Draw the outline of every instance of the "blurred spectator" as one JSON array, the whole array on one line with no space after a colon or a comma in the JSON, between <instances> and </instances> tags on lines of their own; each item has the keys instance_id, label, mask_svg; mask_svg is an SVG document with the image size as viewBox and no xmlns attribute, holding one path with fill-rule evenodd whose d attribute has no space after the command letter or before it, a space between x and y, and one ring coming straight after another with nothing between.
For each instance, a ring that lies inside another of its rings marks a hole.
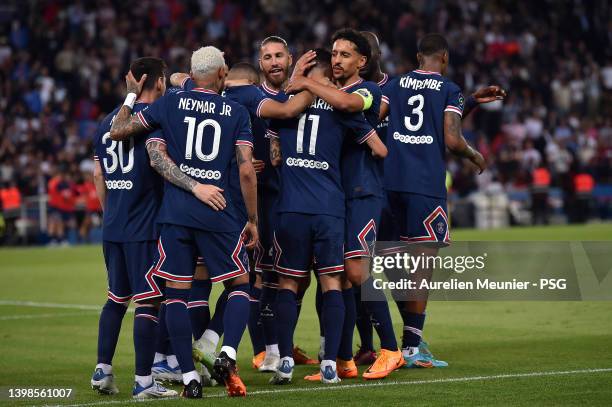
<instances>
[{"instance_id":1,"label":"blurred spectator","mask_svg":"<svg viewBox=\"0 0 612 407\"><path fill-rule=\"evenodd\" d=\"M288 42L295 58L308 49L329 45L329 36L339 27L348 26L376 32L381 40L383 70L393 76L416 68L416 41L427 31L440 31L447 36L451 47L449 76L469 94L484 84L498 83L508 91L508 100L483 105L473 113L468 137L484 152L490 164L489 175L477 178L467 163L450 156L449 165L459 196L465 196L495 180L505 189L528 188L530 171L543 165L551 173L551 186L570 192L572 188L564 178L576 164L593 177L595 184L612 184L612 48L610 44L610 1L568 0L518 3L456 0L436 1L377 0L374 8L369 0L298 2L283 0L170 0L22 1L10 0L2 4L3 13L13 23L0 26L0 182L15 182L23 197L50 193L48 181L63 166L74 176L88 166L92 153L91 142L97 123L123 100L124 76L131 60L147 54L165 59L171 71L188 70L190 51L211 43L223 50L230 64L243 60L257 63L259 41L270 34L282 35Z\"/></svg>"},{"instance_id":2,"label":"blurred spectator","mask_svg":"<svg viewBox=\"0 0 612 407\"><path fill-rule=\"evenodd\" d=\"M77 194L75 185L71 180L66 170L62 169L59 173L50 179L48 183L49 208L48 231L51 244L66 244L66 230L73 226L74 221L75 205Z\"/></svg>"}]
</instances>

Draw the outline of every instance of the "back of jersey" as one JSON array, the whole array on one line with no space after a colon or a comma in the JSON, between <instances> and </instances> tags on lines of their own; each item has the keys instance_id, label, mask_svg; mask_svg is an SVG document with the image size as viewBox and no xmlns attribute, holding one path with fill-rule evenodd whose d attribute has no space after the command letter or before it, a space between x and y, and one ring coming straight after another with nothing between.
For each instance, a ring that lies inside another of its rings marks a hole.
<instances>
[{"instance_id":1,"label":"back of jersey","mask_svg":"<svg viewBox=\"0 0 612 407\"><path fill-rule=\"evenodd\" d=\"M444 112L451 112L462 115L464 104L464 99L458 86L439 73L420 70L416 70L392 80L383 90L383 102L389 104L389 123L386 140L389 153L385 160L385 186L386 190L416 193L433 197L446 198L445 173Z\"/></svg>"},{"instance_id":2,"label":"back of jersey","mask_svg":"<svg viewBox=\"0 0 612 407\"><path fill-rule=\"evenodd\" d=\"M123 242L135 241L156 240L158 236L155 221L162 198L163 186L162 179L149 164L149 159L145 146L145 140L159 138L159 132L153 132L144 137L136 136L124 141L115 141L110 138L110 129L113 120L119 109L117 108L103 120L98 129L94 144L95 153L94 159L100 162L107 190L105 210L103 214L103 239L108 241ZM149 105L142 103L136 103L133 110L137 113Z\"/></svg>"},{"instance_id":3,"label":"back of jersey","mask_svg":"<svg viewBox=\"0 0 612 407\"><path fill-rule=\"evenodd\" d=\"M317 98L310 107L296 119L281 121L273 120L268 130L269 137L279 137L283 162L281 172L281 189L278 208L278 212L291 212L311 214L319 214L344 217L344 193L341 182L340 167L341 146L347 129L353 129L356 141L362 143L371 135L376 133L361 113L357 115L344 115L334 111L331 106L321 99Z\"/></svg>"},{"instance_id":4,"label":"back of jersey","mask_svg":"<svg viewBox=\"0 0 612 407\"><path fill-rule=\"evenodd\" d=\"M164 96L138 115L144 127L161 128L169 155L183 173L201 183L214 185L229 191L230 169L237 145L246 145L252 147L252 137L248 113L245 108L207 89L196 88L192 90ZM191 193L166 181L162 207L160 211L159 222L186 226L209 231L226 232L240 230L244 225L230 194L224 193L228 206L222 211L215 211L200 201Z\"/></svg>"}]
</instances>

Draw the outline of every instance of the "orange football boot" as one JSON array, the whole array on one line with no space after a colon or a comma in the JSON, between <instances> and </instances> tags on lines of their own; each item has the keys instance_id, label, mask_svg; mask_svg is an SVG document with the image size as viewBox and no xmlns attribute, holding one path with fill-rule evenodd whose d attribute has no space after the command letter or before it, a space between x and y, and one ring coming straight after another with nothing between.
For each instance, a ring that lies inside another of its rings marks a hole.
<instances>
[{"instance_id":1,"label":"orange football boot","mask_svg":"<svg viewBox=\"0 0 612 407\"><path fill-rule=\"evenodd\" d=\"M358 375L358 370L353 359L346 361L337 359L337 363L336 368L339 379L347 379L356 378ZM308 381L321 381L321 375L320 370L314 374L306 376L304 379Z\"/></svg>"},{"instance_id":2,"label":"orange football boot","mask_svg":"<svg viewBox=\"0 0 612 407\"><path fill-rule=\"evenodd\" d=\"M261 365L262 365L265 358L266 353L264 350L253 357L252 362L252 367L256 370L258 370Z\"/></svg>"},{"instance_id":3,"label":"orange football boot","mask_svg":"<svg viewBox=\"0 0 612 407\"><path fill-rule=\"evenodd\" d=\"M393 351L385 349L381 349L376 360L363 374L363 378L368 380L375 379L382 379L389 375L391 372L404 366L406 362L404 360L401 350Z\"/></svg>"},{"instance_id":4,"label":"orange football boot","mask_svg":"<svg viewBox=\"0 0 612 407\"><path fill-rule=\"evenodd\" d=\"M300 348L296 345L293 350L293 358L296 365L315 365L319 364L319 361L311 358Z\"/></svg>"}]
</instances>

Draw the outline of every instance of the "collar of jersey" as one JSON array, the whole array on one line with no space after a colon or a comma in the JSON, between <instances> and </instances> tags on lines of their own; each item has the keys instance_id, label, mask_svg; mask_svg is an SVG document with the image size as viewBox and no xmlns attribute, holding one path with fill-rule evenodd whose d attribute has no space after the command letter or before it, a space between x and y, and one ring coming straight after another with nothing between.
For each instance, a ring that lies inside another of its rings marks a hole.
<instances>
[{"instance_id":1,"label":"collar of jersey","mask_svg":"<svg viewBox=\"0 0 612 407\"><path fill-rule=\"evenodd\" d=\"M339 90L345 90L356 85L361 83L364 80L361 78L355 82L348 85L346 85L343 87L339 88Z\"/></svg>"},{"instance_id":2,"label":"collar of jersey","mask_svg":"<svg viewBox=\"0 0 612 407\"><path fill-rule=\"evenodd\" d=\"M379 87L385 85L388 80L388 75L385 73L383 73L383 78L377 83Z\"/></svg>"},{"instance_id":3,"label":"collar of jersey","mask_svg":"<svg viewBox=\"0 0 612 407\"><path fill-rule=\"evenodd\" d=\"M264 81L261 86L267 92L273 95L278 95L279 91L277 91L269 87L265 81Z\"/></svg>"},{"instance_id":4,"label":"collar of jersey","mask_svg":"<svg viewBox=\"0 0 612 407\"><path fill-rule=\"evenodd\" d=\"M212 94L216 94L218 93L211 90L202 88L195 88L191 90L194 91L204 93Z\"/></svg>"},{"instance_id":5,"label":"collar of jersey","mask_svg":"<svg viewBox=\"0 0 612 407\"><path fill-rule=\"evenodd\" d=\"M430 71L426 71L417 69L418 70L414 70L413 72L421 74L432 75L437 75L441 76L441 74L437 72Z\"/></svg>"}]
</instances>

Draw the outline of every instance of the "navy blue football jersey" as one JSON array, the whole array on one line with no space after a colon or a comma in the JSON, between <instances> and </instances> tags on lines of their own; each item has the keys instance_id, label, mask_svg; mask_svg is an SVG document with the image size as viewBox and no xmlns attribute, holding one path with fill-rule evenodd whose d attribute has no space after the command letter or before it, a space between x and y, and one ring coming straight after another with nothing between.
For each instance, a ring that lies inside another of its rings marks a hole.
<instances>
[{"instance_id":1,"label":"navy blue football jersey","mask_svg":"<svg viewBox=\"0 0 612 407\"><path fill-rule=\"evenodd\" d=\"M261 181L261 186L269 190L276 192L280 191L280 176L278 168L271 165L270 158L270 143L266 132L271 120L257 119L258 126L254 124L255 152L255 157L266 162L265 168L257 179ZM263 82L260 87L266 97L275 100L276 102L283 103L287 101L289 97L283 90L277 91L273 89L264 82ZM262 127L264 131L260 133Z\"/></svg>"},{"instance_id":2,"label":"navy blue football jersey","mask_svg":"<svg viewBox=\"0 0 612 407\"><path fill-rule=\"evenodd\" d=\"M200 182L215 185L227 191L229 187L232 161L235 156L235 146L242 145L253 146L250 122L248 113L244 107L209 90L198 88L192 90L166 95L136 115L147 129L162 128L169 155L177 165L181 171ZM227 202L226 208L221 211L215 211L197 199L193 194L166 182L163 199L158 221L164 223L182 225L209 231L227 232L241 230L244 225L238 209L230 194L224 194Z\"/></svg>"},{"instance_id":3,"label":"navy blue football jersey","mask_svg":"<svg viewBox=\"0 0 612 407\"><path fill-rule=\"evenodd\" d=\"M390 81L383 91L383 103L389 104L389 125L386 139L389 152L385 160L385 186L386 190L416 193L433 197L446 198L445 177L446 170L444 132L444 112L449 111L462 116L464 100L459 87L447 78L438 73L419 70L415 70Z\"/></svg>"},{"instance_id":4,"label":"navy blue football jersey","mask_svg":"<svg viewBox=\"0 0 612 407\"><path fill-rule=\"evenodd\" d=\"M289 212L330 215L344 218L345 208L345 197L341 182L340 161L342 144L348 129L358 143L363 143L376 132L361 113L349 115L335 112L331 106L321 99L316 99L310 107L297 118L289 120L273 120L268 130L269 137L279 137L283 161L281 172L281 188L277 212Z\"/></svg>"},{"instance_id":5,"label":"navy blue football jersey","mask_svg":"<svg viewBox=\"0 0 612 407\"><path fill-rule=\"evenodd\" d=\"M163 180L149 164L149 159L146 149L146 143L150 140L159 140L161 132L157 131L150 133L145 137L131 137L127 140L117 142L110 138L110 129L115 116L121 107L118 107L103 119L97 130L94 141L94 159L100 162L107 190L105 207L103 215L103 239L107 241L122 242L130 242L150 240L157 240L158 234L155 220L161 203L163 191ZM139 112L147 107L148 103L141 103L137 102L134 106L134 112Z\"/></svg>"},{"instance_id":6,"label":"navy blue football jersey","mask_svg":"<svg viewBox=\"0 0 612 407\"><path fill-rule=\"evenodd\" d=\"M382 172L383 160L376 159L372 156L370 148L366 145L360 145L354 142L354 140L347 139L344 143L342 153L342 180L343 186L347 199L369 196L382 196L383 192L383 185ZM374 129L378 126L381 98L381 90L374 82L360 80L356 83L352 84L339 89L348 93L361 92L365 91L369 92L373 99L371 107L363 112L366 119Z\"/></svg>"},{"instance_id":7,"label":"navy blue football jersey","mask_svg":"<svg viewBox=\"0 0 612 407\"><path fill-rule=\"evenodd\" d=\"M389 120L388 116L383 119L383 120L379 122L376 128L379 136L384 143L386 143L386 136ZM388 85L394 78L383 72L383 77L377 84L381 90L382 93L384 93L384 90Z\"/></svg>"}]
</instances>

